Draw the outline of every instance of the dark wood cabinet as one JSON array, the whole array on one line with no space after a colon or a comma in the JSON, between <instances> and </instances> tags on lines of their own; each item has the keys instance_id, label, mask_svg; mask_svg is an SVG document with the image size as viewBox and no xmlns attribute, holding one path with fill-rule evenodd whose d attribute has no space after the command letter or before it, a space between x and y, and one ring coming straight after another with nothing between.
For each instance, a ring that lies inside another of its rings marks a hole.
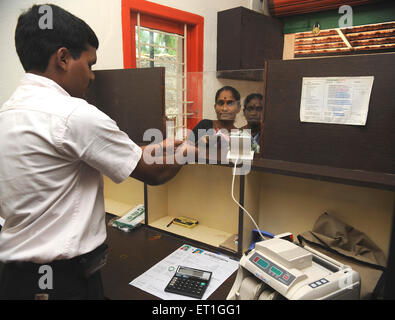
<instances>
[{"instance_id":1,"label":"dark wood cabinet","mask_svg":"<svg viewBox=\"0 0 395 320\"><path fill-rule=\"evenodd\" d=\"M281 20L267 16L243 7L239 7L219 12L218 13L217 40L217 77L224 78L247 80L263 80L263 71L265 60L282 59L283 49L283 28Z\"/></svg>"},{"instance_id":2,"label":"dark wood cabinet","mask_svg":"<svg viewBox=\"0 0 395 320\"><path fill-rule=\"evenodd\" d=\"M164 83L165 70L162 66L161 68L118 69L110 70L101 70L95 71L95 79L92 83L87 94L87 101L95 106L105 113L115 121L121 130L125 132L134 142L140 145L145 145L150 143L150 141L144 141L143 137L147 129L157 129L161 131L163 136L165 135L165 96Z\"/></svg>"},{"instance_id":3,"label":"dark wood cabinet","mask_svg":"<svg viewBox=\"0 0 395 320\"><path fill-rule=\"evenodd\" d=\"M330 58L301 59L282 61L268 61L266 71L266 84L262 158L265 160L286 162L298 165L321 167L323 171L341 174L344 178L359 177L361 182L381 184L384 188L394 190L395 184L394 150L395 132L393 121L395 114L394 104L395 96L394 85L392 79L395 66L395 54L372 54L368 55ZM362 126L300 122L300 108L303 77L359 77L363 76L374 76L374 82L369 101L369 109L366 124Z\"/></svg>"}]
</instances>

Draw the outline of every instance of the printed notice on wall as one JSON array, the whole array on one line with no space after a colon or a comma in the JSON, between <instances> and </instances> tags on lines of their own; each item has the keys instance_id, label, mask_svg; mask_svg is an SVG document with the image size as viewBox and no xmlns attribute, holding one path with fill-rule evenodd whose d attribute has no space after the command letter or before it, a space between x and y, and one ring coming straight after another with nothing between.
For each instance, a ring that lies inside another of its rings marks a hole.
<instances>
[{"instance_id":1,"label":"printed notice on wall","mask_svg":"<svg viewBox=\"0 0 395 320\"><path fill-rule=\"evenodd\" d=\"M370 96L374 80L374 76L366 76L362 77L303 77L300 111L300 122L306 122L354 125L365 125L367 118L369 107Z\"/></svg>"}]
</instances>

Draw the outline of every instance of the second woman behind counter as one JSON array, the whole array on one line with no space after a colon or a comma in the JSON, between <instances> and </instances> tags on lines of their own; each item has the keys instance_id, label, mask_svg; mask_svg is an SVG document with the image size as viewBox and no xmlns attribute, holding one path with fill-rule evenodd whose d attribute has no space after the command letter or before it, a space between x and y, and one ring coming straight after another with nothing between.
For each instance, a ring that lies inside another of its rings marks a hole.
<instances>
[{"instance_id":1,"label":"second woman behind counter","mask_svg":"<svg viewBox=\"0 0 395 320\"><path fill-rule=\"evenodd\" d=\"M241 110L240 99L240 93L234 88L230 86L224 86L216 92L215 98L215 102L214 106L217 118L217 120L204 119L199 122L192 131L192 132L188 137L188 141L197 143L199 139L200 139L204 136L210 135L210 131L213 135L214 134L222 129L226 133L230 133L232 129L237 129L234 124L236 116ZM206 134L201 134L208 130ZM202 130L200 135L199 130ZM209 130L210 129L215 129L213 130Z\"/></svg>"}]
</instances>

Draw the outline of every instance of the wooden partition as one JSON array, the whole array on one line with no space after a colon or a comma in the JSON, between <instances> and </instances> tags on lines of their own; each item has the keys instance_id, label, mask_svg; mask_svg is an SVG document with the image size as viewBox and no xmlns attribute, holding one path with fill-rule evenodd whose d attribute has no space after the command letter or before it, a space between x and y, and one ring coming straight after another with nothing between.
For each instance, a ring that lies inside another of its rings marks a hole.
<instances>
[{"instance_id":1,"label":"wooden partition","mask_svg":"<svg viewBox=\"0 0 395 320\"><path fill-rule=\"evenodd\" d=\"M165 137L165 112L164 105L165 101L164 84L164 68L142 68L140 69L129 69L101 70L95 71L95 79L89 89L87 96L87 101L94 105L113 119L122 131L126 132L131 139L139 145L144 145L150 143L150 141L144 141L143 137L144 133L147 129L154 128L160 130ZM105 208L106 212L116 215L121 216L127 213L137 205L144 203L144 184L136 180L129 178L120 184L116 184L109 179L105 178L104 183Z\"/></svg>"},{"instance_id":2,"label":"wooden partition","mask_svg":"<svg viewBox=\"0 0 395 320\"><path fill-rule=\"evenodd\" d=\"M164 137L165 135L165 101L164 80L165 68L142 68L140 69L129 69L103 70L95 71L95 79L89 89L87 100L108 115L117 122L120 129L127 133L134 142L140 145L144 145L150 143L143 140L144 132L148 129L153 128L161 130Z\"/></svg>"},{"instance_id":3,"label":"wooden partition","mask_svg":"<svg viewBox=\"0 0 395 320\"><path fill-rule=\"evenodd\" d=\"M305 59L281 61L274 60L267 63L264 129L262 155L264 160L291 164L289 170L292 171L292 163L302 171L302 166L311 166L319 175L319 166L335 177L337 171L345 177L352 174L361 180L365 177L382 184L387 188L395 187L395 150L394 146L395 136L395 85L394 81L395 59L395 54L376 54L372 55L333 58ZM299 117L303 77L347 77L349 76L374 76L374 82L371 94L366 125L362 126L334 124L313 123L301 122ZM359 178L354 175L361 173Z\"/></svg>"}]
</instances>

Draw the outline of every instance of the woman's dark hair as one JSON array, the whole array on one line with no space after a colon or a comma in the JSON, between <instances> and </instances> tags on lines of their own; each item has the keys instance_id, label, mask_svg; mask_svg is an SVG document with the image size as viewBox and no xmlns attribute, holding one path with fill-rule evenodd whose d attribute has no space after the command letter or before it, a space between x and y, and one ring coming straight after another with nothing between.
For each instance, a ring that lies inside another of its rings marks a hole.
<instances>
[{"instance_id":1,"label":"woman's dark hair","mask_svg":"<svg viewBox=\"0 0 395 320\"><path fill-rule=\"evenodd\" d=\"M236 101L240 101L240 93L234 88L230 86L224 86L216 92L215 98L215 102L217 102L217 100L222 91L231 91L233 96L234 97Z\"/></svg>"},{"instance_id":2,"label":"woman's dark hair","mask_svg":"<svg viewBox=\"0 0 395 320\"><path fill-rule=\"evenodd\" d=\"M88 50L88 44L97 49L99 45L98 39L94 32L84 21L61 8L52 4L48 4L52 10L45 14L51 14L52 24L47 28L43 28L41 19L45 18L43 13L39 12L41 5L34 5L19 16L15 32L15 44L17 53L25 71L33 70L43 72L47 69L50 57L54 53L61 47L66 47L72 55L73 59L78 59L83 51Z\"/></svg>"},{"instance_id":3,"label":"woman's dark hair","mask_svg":"<svg viewBox=\"0 0 395 320\"><path fill-rule=\"evenodd\" d=\"M263 95L259 93L252 93L250 94L245 98L244 103L243 111L244 111L248 103L253 99L258 98L259 100L263 100Z\"/></svg>"}]
</instances>

